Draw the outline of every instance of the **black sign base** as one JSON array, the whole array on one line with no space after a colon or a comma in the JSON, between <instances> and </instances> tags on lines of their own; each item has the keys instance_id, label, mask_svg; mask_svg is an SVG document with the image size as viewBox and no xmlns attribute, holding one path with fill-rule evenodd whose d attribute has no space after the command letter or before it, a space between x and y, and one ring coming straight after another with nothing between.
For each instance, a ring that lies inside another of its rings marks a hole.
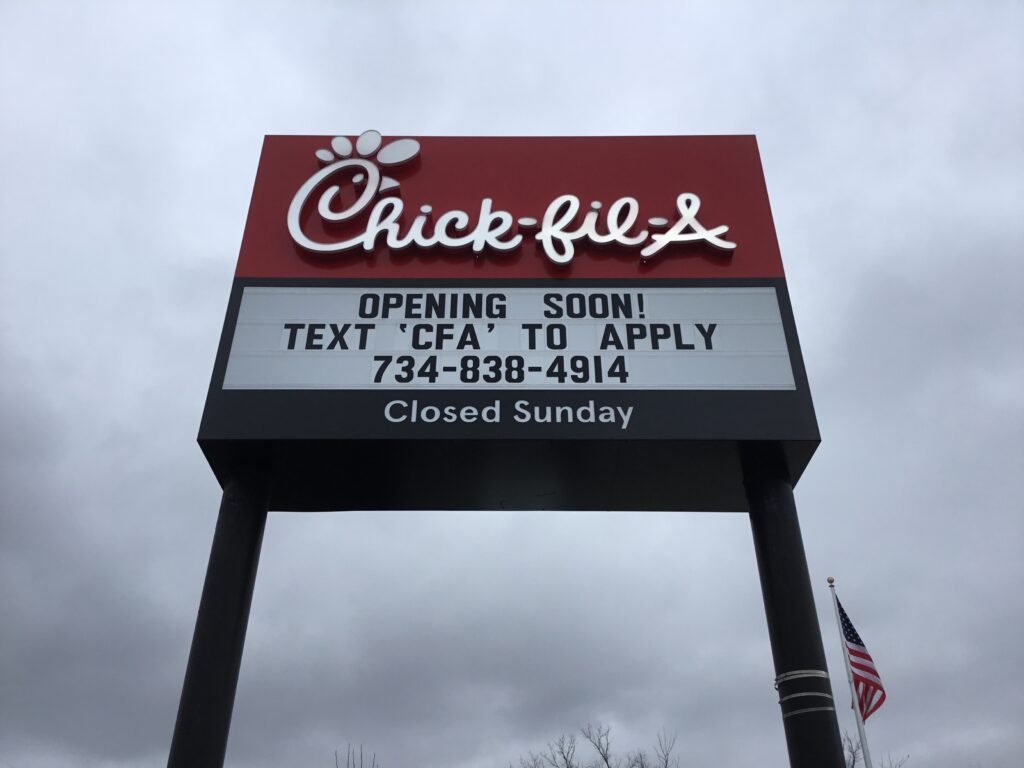
<instances>
[{"instance_id":1,"label":"black sign base","mask_svg":"<svg viewBox=\"0 0 1024 768\"><path fill-rule=\"evenodd\" d=\"M845 768L834 704L786 459L779 444L758 443L742 446L740 457L756 552L791 768ZM268 506L273 495L267 479L271 474L262 461L236 465L234 474L226 479L168 761L168 768L221 768L224 760L243 647ZM564 498L534 502L537 508L559 508ZM472 491L468 497L480 501Z\"/></svg>"}]
</instances>

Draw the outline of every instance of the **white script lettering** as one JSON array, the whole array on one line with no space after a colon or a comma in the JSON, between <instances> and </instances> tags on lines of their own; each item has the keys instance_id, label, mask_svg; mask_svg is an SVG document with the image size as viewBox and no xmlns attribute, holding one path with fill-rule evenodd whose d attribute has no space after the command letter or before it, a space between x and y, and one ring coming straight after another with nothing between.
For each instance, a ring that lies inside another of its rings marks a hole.
<instances>
[{"instance_id":1,"label":"white script lettering","mask_svg":"<svg viewBox=\"0 0 1024 768\"><path fill-rule=\"evenodd\" d=\"M313 175L298 189L287 212L287 226L294 243L315 254L337 254L359 249L371 253L380 241L390 250L418 247L469 248L476 257L486 250L505 252L519 248L524 236L517 232L513 214L494 208L492 198L482 198L475 225L466 211L454 210L441 213L431 227L433 213L431 205L423 205L403 234L401 220L406 204L398 197L381 197L369 210L366 224L360 233L346 239L324 242L312 239L302 228L301 216L311 196L327 181L356 172L350 181L365 184L352 204L339 211L332 207L339 198L340 187L336 184L327 187L317 200L316 211L322 220L334 224L349 221L367 210L382 188L382 175L374 163L365 159L353 158L329 164ZM640 203L633 197L620 197L608 207L600 227L602 203L595 200L576 228L581 208L580 198L567 193L556 198L547 206L535 238L550 261L559 265L569 264L574 258L578 240L600 245L617 244L631 249L647 243L640 253L641 259L650 259L672 243L705 242L719 250L732 251L737 245L723 238L730 228L724 224L707 229L696 219L702 202L696 194L682 193L675 199L679 218L667 231L650 233L644 228L630 235L640 215ZM650 219L651 226L668 224L665 220ZM524 218L519 223L536 225L536 219Z\"/></svg>"}]
</instances>

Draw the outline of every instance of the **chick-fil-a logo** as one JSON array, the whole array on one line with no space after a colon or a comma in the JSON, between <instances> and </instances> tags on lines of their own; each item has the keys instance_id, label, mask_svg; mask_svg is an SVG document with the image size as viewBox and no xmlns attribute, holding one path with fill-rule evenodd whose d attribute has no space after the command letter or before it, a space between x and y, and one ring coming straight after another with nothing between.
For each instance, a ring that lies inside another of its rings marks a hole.
<instances>
[{"instance_id":1,"label":"chick-fil-a logo","mask_svg":"<svg viewBox=\"0 0 1024 768\"><path fill-rule=\"evenodd\" d=\"M582 204L577 195L563 194L551 201L539 223L535 217L514 218L510 212L495 209L492 198L482 198L474 224L467 212L456 209L435 215L431 205L423 205L404 231L400 222L405 206L402 198L392 195L400 183L380 171L408 163L419 154L419 142L405 137L383 146L380 133L366 130L353 144L347 137L334 137L330 149L319 149L315 155L323 167L302 184L291 201L287 216L288 231L297 245L314 254L338 254L359 249L370 253L381 237L388 249L399 250L413 246L428 248L470 249L475 256L487 250L506 252L520 247L525 233L532 234L551 261L562 266L573 261L576 242L581 240L600 245L617 244L633 248L641 246L640 258L649 260L670 244L702 241L724 251L732 251L737 245L722 238L729 226L705 227L696 219L702 202L695 193L682 193L676 197L677 220L670 226L667 218L653 217L647 220L648 229L632 232L640 216L639 203L634 197L620 197L608 206L600 225L603 202L593 201L577 227ZM364 230L346 239L323 242L311 239L302 228L301 215L314 192L333 179L349 179L358 192L353 203L340 211L332 207L341 187L333 183L321 192L316 211L324 221L336 224L352 220L371 206Z\"/></svg>"}]
</instances>

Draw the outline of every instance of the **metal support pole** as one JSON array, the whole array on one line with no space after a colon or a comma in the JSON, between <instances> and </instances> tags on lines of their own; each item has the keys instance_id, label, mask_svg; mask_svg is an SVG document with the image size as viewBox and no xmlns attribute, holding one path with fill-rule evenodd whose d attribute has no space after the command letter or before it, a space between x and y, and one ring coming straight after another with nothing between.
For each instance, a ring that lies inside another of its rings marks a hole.
<instances>
[{"instance_id":1,"label":"metal support pole","mask_svg":"<svg viewBox=\"0 0 1024 768\"><path fill-rule=\"evenodd\" d=\"M168 760L168 768L221 768L224 761L232 712L268 505L266 483L256 472L234 477L225 485L200 604Z\"/></svg>"},{"instance_id":2,"label":"metal support pole","mask_svg":"<svg viewBox=\"0 0 1024 768\"><path fill-rule=\"evenodd\" d=\"M776 674L776 682L791 768L845 768L844 759L834 704L790 479L777 445L758 445L744 453L744 480Z\"/></svg>"}]
</instances>

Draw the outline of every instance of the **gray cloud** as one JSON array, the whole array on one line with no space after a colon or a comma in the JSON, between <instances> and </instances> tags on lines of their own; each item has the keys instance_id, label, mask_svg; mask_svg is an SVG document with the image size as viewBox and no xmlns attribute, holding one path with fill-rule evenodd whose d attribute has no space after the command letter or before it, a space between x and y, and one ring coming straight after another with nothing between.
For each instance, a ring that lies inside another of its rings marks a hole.
<instances>
[{"instance_id":1,"label":"gray cloud","mask_svg":"<svg viewBox=\"0 0 1024 768\"><path fill-rule=\"evenodd\" d=\"M834 686L843 701L842 664L824 577L831 574L883 673L890 699L868 725L874 752L911 753L911 763L946 768L1019 763L1024 702L1014 679L1024 523L1014 481L1024 466L1020 284L1024 150L1022 14L1018 4L717 5L464 3L174 5L34 3L0 9L0 409L0 600L0 766L161 765L165 763L219 492L194 442L263 133L355 133L370 126L391 134L757 133L824 440L797 493ZM611 722L623 748L649 744L659 727L677 731L691 765L783 764L785 752L749 529L742 515L273 514L268 525L229 748L230 765L328 765L347 740L365 742L389 765L498 767L589 719Z\"/></svg>"}]
</instances>

